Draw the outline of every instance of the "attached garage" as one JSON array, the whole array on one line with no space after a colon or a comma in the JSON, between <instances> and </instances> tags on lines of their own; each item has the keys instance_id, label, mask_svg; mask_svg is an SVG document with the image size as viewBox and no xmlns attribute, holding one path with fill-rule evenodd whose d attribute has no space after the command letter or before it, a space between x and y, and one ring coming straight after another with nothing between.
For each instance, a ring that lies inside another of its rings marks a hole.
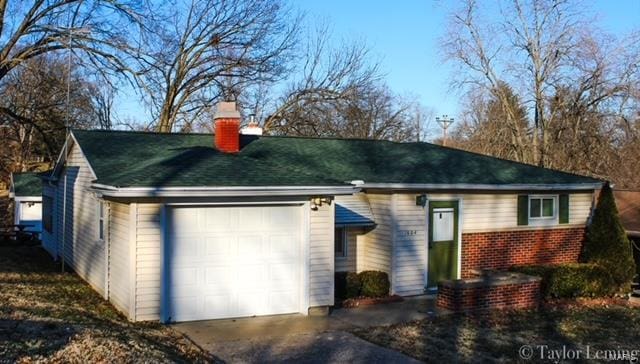
<instances>
[{"instance_id":1,"label":"attached garage","mask_svg":"<svg viewBox=\"0 0 640 364\"><path fill-rule=\"evenodd\" d=\"M303 205L259 205L255 206L176 206L168 208L167 213L166 279L167 317L169 321L187 321L301 312L306 309L303 299L303 279L305 275L303 227L305 219Z\"/></svg>"}]
</instances>

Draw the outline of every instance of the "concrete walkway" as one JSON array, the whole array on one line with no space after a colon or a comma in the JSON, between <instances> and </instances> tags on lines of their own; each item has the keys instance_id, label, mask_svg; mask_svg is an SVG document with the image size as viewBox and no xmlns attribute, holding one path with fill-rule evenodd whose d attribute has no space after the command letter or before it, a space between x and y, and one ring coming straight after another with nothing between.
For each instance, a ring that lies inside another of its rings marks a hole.
<instances>
[{"instance_id":1,"label":"concrete walkway","mask_svg":"<svg viewBox=\"0 0 640 364\"><path fill-rule=\"evenodd\" d=\"M288 361L317 363L340 362L370 363L399 362L414 362L414 360L398 352L372 344L349 333L351 329L394 324L418 320L447 312L436 308L433 297L424 296L417 298L409 298L402 302L348 309L336 309L327 317L318 316L286 315L190 322L174 324L173 328L186 335L203 348L222 360L230 362L279 362Z\"/></svg>"}]
</instances>

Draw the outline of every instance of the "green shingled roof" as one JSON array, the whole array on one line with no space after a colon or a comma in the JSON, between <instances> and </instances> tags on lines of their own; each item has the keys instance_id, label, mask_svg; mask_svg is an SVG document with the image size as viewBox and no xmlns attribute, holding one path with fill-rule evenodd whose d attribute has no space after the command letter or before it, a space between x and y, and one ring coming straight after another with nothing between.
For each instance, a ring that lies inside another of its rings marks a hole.
<instances>
[{"instance_id":1,"label":"green shingled roof","mask_svg":"<svg viewBox=\"0 0 640 364\"><path fill-rule=\"evenodd\" d=\"M15 196L22 197L42 196L42 181L38 173L32 172L26 172L24 173L12 173L13 185L13 192Z\"/></svg>"},{"instance_id":2,"label":"green shingled roof","mask_svg":"<svg viewBox=\"0 0 640 364\"><path fill-rule=\"evenodd\" d=\"M600 182L595 179L508 161L425 143L402 143L366 140L264 136L260 137L242 136L242 150L236 154L224 154L213 148L213 134L172 134L116 131L87 131L75 130L74 135L96 174L98 183L119 187L148 187L249 186L327 186L346 185L345 181L362 180L368 183L427 184L575 184Z\"/></svg>"}]
</instances>

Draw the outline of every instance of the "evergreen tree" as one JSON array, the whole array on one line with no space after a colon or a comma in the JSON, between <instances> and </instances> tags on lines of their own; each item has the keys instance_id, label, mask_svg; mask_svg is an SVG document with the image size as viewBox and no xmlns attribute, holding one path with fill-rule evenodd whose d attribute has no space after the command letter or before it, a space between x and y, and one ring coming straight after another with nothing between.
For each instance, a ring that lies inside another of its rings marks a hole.
<instances>
[{"instance_id":1,"label":"evergreen tree","mask_svg":"<svg viewBox=\"0 0 640 364\"><path fill-rule=\"evenodd\" d=\"M620 222L617 209L612 191L608 183L602 188L593 218L591 223L587 230L586 239L583 248L582 261L599 264L610 272L614 281L623 289L627 288L634 276L635 272L635 264L633 259L630 241L627 238L625 230Z\"/></svg>"}]
</instances>

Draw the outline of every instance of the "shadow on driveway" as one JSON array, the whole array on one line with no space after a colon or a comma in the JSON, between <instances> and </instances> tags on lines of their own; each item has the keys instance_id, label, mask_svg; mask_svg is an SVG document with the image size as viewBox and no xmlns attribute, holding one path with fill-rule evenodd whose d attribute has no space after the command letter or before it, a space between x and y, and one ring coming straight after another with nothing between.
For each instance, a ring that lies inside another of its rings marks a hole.
<instances>
[{"instance_id":1,"label":"shadow on driveway","mask_svg":"<svg viewBox=\"0 0 640 364\"><path fill-rule=\"evenodd\" d=\"M419 320L432 316L447 313L435 308L434 296L424 296L417 298L410 298L403 302L349 309L336 309L328 316L283 315L246 318L189 322L175 324L171 326L186 335L200 346L224 360L232 362L278 362L289 361L318 363L337 362L363 363L404 362L415 362L415 360L391 349L383 348L352 335L349 331L360 328L395 324Z\"/></svg>"}]
</instances>

